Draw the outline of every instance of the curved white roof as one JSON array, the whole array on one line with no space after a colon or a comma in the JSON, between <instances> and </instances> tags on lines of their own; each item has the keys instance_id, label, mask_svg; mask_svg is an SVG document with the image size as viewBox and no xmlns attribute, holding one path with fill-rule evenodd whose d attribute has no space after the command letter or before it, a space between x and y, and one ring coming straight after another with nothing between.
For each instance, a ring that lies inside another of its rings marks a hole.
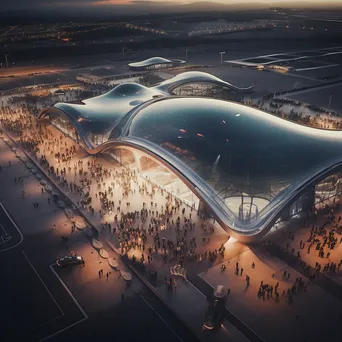
<instances>
[{"instance_id":1,"label":"curved white roof","mask_svg":"<svg viewBox=\"0 0 342 342\"><path fill-rule=\"evenodd\" d=\"M170 64L174 63L170 60L162 57L154 57L138 62L130 63L129 66L134 68L145 67L160 64Z\"/></svg>"}]
</instances>

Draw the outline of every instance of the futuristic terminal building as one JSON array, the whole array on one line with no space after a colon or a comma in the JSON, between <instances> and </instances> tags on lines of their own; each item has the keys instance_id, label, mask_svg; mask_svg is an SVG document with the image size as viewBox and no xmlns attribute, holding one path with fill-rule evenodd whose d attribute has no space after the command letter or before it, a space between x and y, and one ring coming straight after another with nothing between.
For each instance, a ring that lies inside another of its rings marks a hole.
<instances>
[{"instance_id":1,"label":"futuristic terminal building","mask_svg":"<svg viewBox=\"0 0 342 342\"><path fill-rule=\"evenodd\" d=\"M188 203L198 209L207 211L231 235L241 240L250 241L266 234L279 218L290 216L314 205L318 183L323 193L332 191L331 184L340 182L333 177L342 165L342 132L311 128L287 121L264 112L233 102L201 97L183 97L170 95L170 91L188 82L212 83L237 90L236 87L211 75L196 72L182 74L155 87L147 88L138 84L122 84L105 94L77 103L59 103L42 111L38 118L47 118L55 126L81 144L87 152L94 155L100 153L109 155L125 166L137 169L144 176L153 169L154 180L157 184L159 175L168 173L168 179L176 179L183 184L197 200L188 198ZM174 191L175 196L182 196L182 190ZM243 91L251 88L239 88Z\"/></svg>"},{"instance_id":2,"label":"futuristic terminal building","mask_svg":"<svg viewBox=\"0 0 342 342\"><path fill-rule=\"evenodd\" d=\"M186 61L176 59L172 59L172 60L161 57L154 57L138 62L130 63L128 67L132 70L138 71L149 70L174 67L179 66L186 63L184 62Z\"/></svg>"}]
</instances>

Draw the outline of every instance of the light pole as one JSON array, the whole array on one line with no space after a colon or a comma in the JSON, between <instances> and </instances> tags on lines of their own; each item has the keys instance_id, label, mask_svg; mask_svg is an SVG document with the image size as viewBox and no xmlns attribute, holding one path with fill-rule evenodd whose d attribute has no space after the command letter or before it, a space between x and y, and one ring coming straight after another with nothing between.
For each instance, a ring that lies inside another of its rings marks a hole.
<instances>
[{"instance_id":1,"label":"light pole","mask_svg":"<svg viewBox=\"0 0 342 342\"><path fill-rule=\"evenodd\" d=\"M124 47L122 48L123 60L125 57L125 50L128 48Z\"/></svg>"},{"instance_id":2,"label":"light pole","mask_svg":"<svg viewBox=\"0 0 342 342\"><path fill-rule=\"evenodd\" d=\"M188 58L188 53L189 49L185 49L185 54L186 52L185 58L186 56L186 63Z\"/></svg>"},{"instance_id":3,"label":"light pole","mask_svg":"<svg viewBox=\"0 0 342 342\"><path fill-rule=\"evenodd\" d=\"M330 94L329 101L328 109L330 110L332 99L332 94Z\"/></svg>"},{"instance_id":4,"label":"light pole","mask_svg":"<svg viewBox=\"0 0 342 342\"><path fill-rule=\"evenodd\" d=\"M223 62L223 55L227 52L222 52L218 53L221 55L221 65Z\"/></svg>"},{"instance_id":5,"label":"light pole","mask_svg":"<svg viewBox=\"0 0 342 342\"><path fill-rule=\"evenodd\" d=\"M8 69L8 57L7 59L8 54L5 54L6 66Z\"/></svg>"}]
</instances>

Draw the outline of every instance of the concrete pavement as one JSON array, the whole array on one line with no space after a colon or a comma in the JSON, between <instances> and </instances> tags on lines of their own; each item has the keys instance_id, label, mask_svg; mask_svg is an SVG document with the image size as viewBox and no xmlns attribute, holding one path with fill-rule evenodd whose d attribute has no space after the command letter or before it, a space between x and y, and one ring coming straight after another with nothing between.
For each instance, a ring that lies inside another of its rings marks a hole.
<instances>
[{"instance_id":1,"label":"concrete pavement","mask_svg":"<svg viewBox=\"0 0 342 342\"><path fill-rule=\"evenodd\" d=\"M282 296L282 292L293 286L296 278L302 277L303 281L308 282L303 276L281 260L264 252L257 246L225 262L226 269L223 273L219 264L204 273L200 274L201 278L212 287L221 284L232 290L227 301L227 309L231 312L265 341L285 342L290 341L296 342L309 341L321 341L325 339L328 331L330 341L340 341L342 336L340 328L341 302L318 286L310 283L306 291L294 294L292 303L288 303L287 298ZM256 297L261 281L274 287L278 281L280 298L278 303L275 299L275 295L265 300ZM245 279L246 274L250 277L250 285L248 288ZM290 278L283 277L283 271L290 273ZM239 266L239 275L235 274L236 262ZM256 268L251 268L254 261ZM296 315L300 315L297 322ZM243 275L240 274L243 267Z\"/></svg>"},{"instance_id":2,"label":"concrete pavement","mask_svg":"<svg viewBox=\"0 0 342 342\"><path fill-rule=\"evenodd\" d=\"M106 272L111 270L105 261L99 258L83 232L72 232L71 224L65 213L56 207L52 201L48 203L48 193L41 193L41 186L36 178L4 143L0 140L0 164L4 170L0 177L2 189L1 195L10 214L14 216L24 235L24 241L22 245L0 255L1 268L14 272L7 275L7 282L1 282L1 293L7 293L6 300L2 299L2 306L7 310L10 323L7 330L2 332L6 337L4 341L11 341L14 333L27 341L37 341L51 336L51 339L64 341L77 330L77 339L88 341L102 335L113 338L136 340L141 332L147 330L152 341L160 341L160 336L166 336L166 341L174 342L180 339L172 332L177 331L182 340L194 341L192 336L168 311L161 303L156 302L153 310L140 296L140 291L144 292L142 284L134 277L132 287L126 289L126 283L112 271L107 282ZM89 317L86 324L82 313L62 284L49 267L58 257L68 254L71 249L86 258L86 267L58 270L58 275ZM69 235L69 246L61 245L60 235ZM128 329L126 322L134 322L135 329ZM22 177L23 183L14 183L14 177ZM27 303L21 317L16 313L21 310L24 303ZM104 277L98 277L99 268L104 269ZM122 309L121 296L123 292L126 305ZM33 208L33 202L40 203L38 208ZM63 313L58 314L58 305ZM158 313L156 318L153 313L154 310ZM22 199L22 190L26 193ZM101 327L100 333L96 327ZM36 312L35 317L30 313ZM33 294L27 297L28 292ZM26 327L23 320L28 323ZM7 165L11 160L11 166ZM15 266L9 268L9 264Z\"/></svg>"}]
</instances>

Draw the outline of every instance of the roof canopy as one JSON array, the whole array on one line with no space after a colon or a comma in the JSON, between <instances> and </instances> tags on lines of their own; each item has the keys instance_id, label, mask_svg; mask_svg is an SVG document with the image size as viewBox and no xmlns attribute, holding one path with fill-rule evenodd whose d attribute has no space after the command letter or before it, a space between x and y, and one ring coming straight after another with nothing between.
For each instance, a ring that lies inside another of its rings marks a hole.
<instances>
[{"instance_id":1,"label":"roof canopy","mask_svg":"<svg viewBox=\"0 0 342 342\"><path fill-rule=\"evenodd\" d=\"M170 60L162 57L154 57L138 62L131 63L130 62L129 67L138 68L150 66L160 64L170 64L174 63Z\"/></svg>"}]
</instances>

